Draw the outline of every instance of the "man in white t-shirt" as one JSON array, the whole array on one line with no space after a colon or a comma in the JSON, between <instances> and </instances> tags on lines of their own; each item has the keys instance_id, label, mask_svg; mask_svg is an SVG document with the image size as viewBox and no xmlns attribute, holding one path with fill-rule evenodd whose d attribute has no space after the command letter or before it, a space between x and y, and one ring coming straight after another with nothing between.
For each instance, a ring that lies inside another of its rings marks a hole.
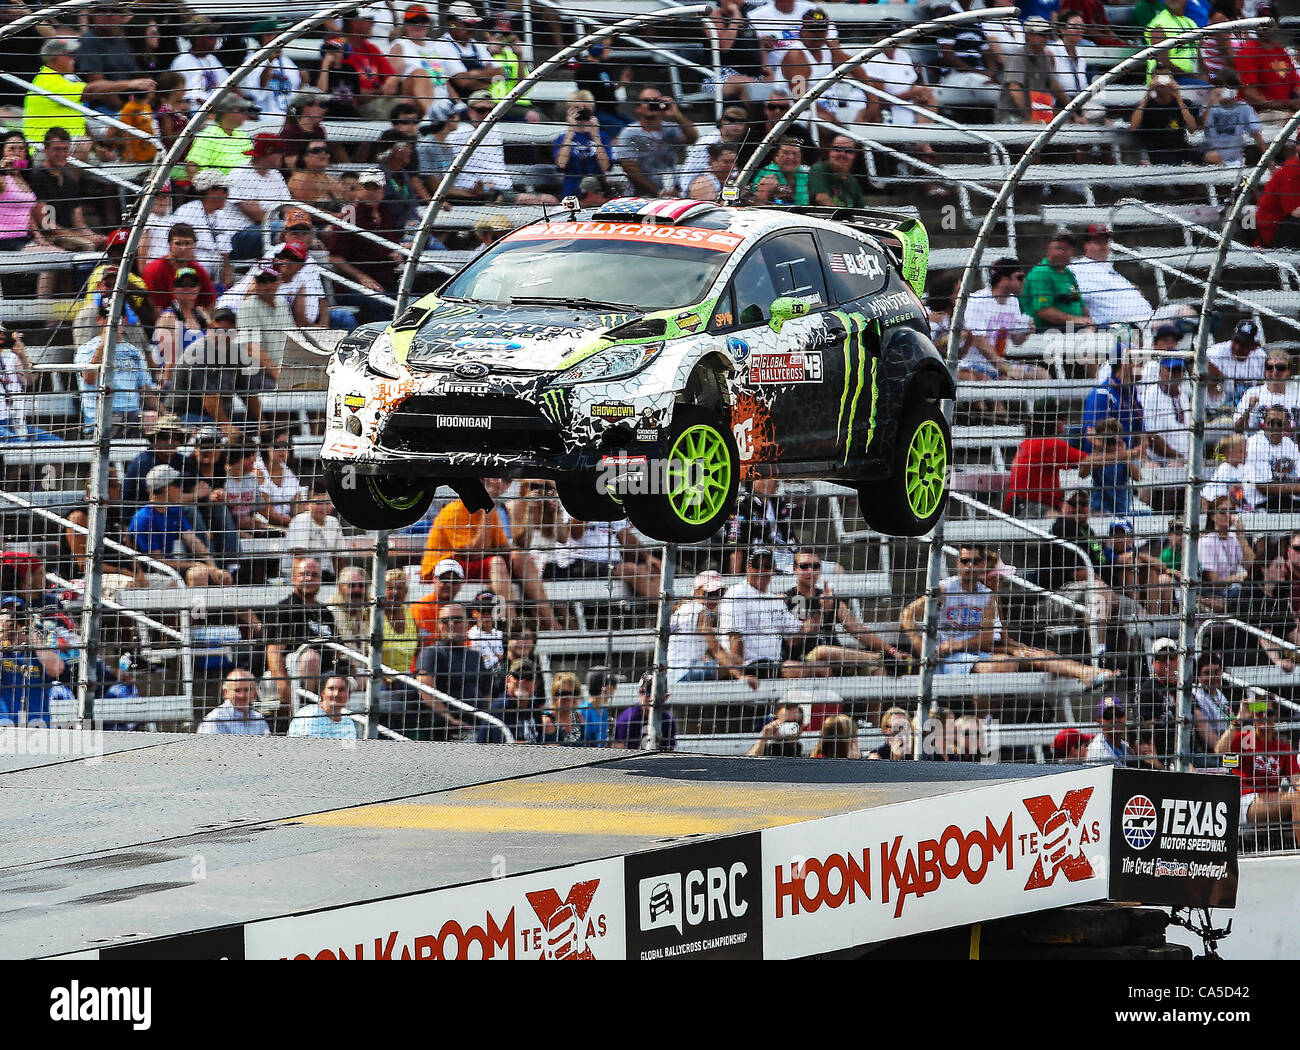
<instances>
[{"instance_id":1,"label":"man in white t-shirt","mask_svg":"<svg viewBox=\"0 0 1300 1050\"><path fill-rule=\"evenodd\" d=\"M1115 765L1138 765L1137 756L1126 739L1127 727L1125 707L1118 698L1106 697L1099 703L1097 716L1101 731L1091 741L1084 755L1084 762L1097 762Z\"/></svg>"},{"instance_id":2,"label":"man in white t-shirt","mask_svg":"<svg viewBox=\"0 0 1300 1050\"><path fill-rule=\"evenodd\" d=\"M745 667L746 672L760 678L780 677L782 665L783 642L788 636L815 634L822 617L822 607L816 604L810 606L809 618L801 622L788 608L782 595L769 593L773 569L773 554L768 548L755 547L747 558L745 582L730 587L720 603L718 611L718 633L725 637L729 648L737 663ZM828 604L833 610L834 599L830 596Z\"/></svg>"},{"instance_id":3,"label":"man in white t-shirt","mask_svg":"<svg viewBox=\"0 0 1300 1050\"><path fill-rule=\"evenodd\" d=\"M1152 316L1152 307L1133 283L1117 271L1110 259L1111 228L1101 222L1087 225L1084 239L1083 256L1071 262L1067 268L1074 276L1088 314L1096 325L1119 323L1145 324Z\"/></svg>"},{"instance_id":4,"label":"man in white t-shirt","mask_svg":"<svg viewBox=\"0 0 1300 1050\"><path fill-rule=\"evenodd\" d=\"M959 363L959 378L993 380L1002 377L1014 379L1047 379L1049 374L1041 366L1013 364L1006 361L1006 347L1008 343L1020 346L1033 331L1033 320L1021 311L1019 299L1026 270L1012 256L998 259L990 268L990 286L970 295L963 318L963 329L970 348Z\"/></svg>"},{"instance_id":5,"label":"man in white t-shirt","mask_svg":"<svg viewBox=\"0 0 1300 1050\"><path fill-rule=\"evenodd\" d=\"M1291 381L1291 358L1285 350L1273 350L1268 352L1265 367L1266 383L1250 388L1240 399L1233 425L1237 432L1252 433L1261 429L1265 412L1271 407L1278 406L1286 410L1293 433L1300 422L1300 385Z\"/></svg>"},{"instance_id":6,"label":"man in white t-shirt","mask_svg":"<svg viewBox=\"0 0 1300 1050\"><path fill-rule=\"evenodd\" d=\"M864 71L871 85L913 104L896 103L889 105L890 124L908 126L918 123L914 105L931 110L936 108L937 100L933 89L920 82L919 73L909 52L904 48L895 46L892 50L880 53L865 64Z\"/></svg>"},{"instance_id":7,"label":"man in white t-shirt","mask_svg":"<svg viewBox=\"0 0 1300 1050\"><path fill-rule=\"evenodd\" d=\"M229 186L227 207L231 224L235 229L232 239L232 257L239 259L258 258L263 252L262 223L281 207L290 203L292 198L280 170L283 163L283 145L273 133L260 133L254 137L252 146L247 152L250 159L247 166L234 169L228 176ZM273 239L278 230L272 226Z\"/></svg>"},{"instance_id":8,"label":"man in white t-shirt","mask_svg":"<svg viewBox=\"0 0 1300 1050\"><path fill-rule=\"evenodd\" d=\"M217 34L212 20L201 15L181 31L180 35L190 42L190 50L177 55L170 65L170 69L181 74L185 83L185 97L192 109L197 109L226 78L228 73L214 53L217 43Z\"/></svg>"},{"instance_id":9,"label":"man in white t-shirt","mask_svg":"<svg viewBox=\"0 0 1300 1050\"><path fill-rule=\"evenodd\" d=\"M1300 449L1288 434L1289 416L1283 407L1273 407L1265 413L1262 431L1250 437L1247 443L1245 474L1245 497L1255 508L1277 511L1292 511L1296 509L1295 497L1300 494Z\"/></svg>"},{"instance_id":10,"label":"man in white t-shirt","mask_svg":"<svg viewBox=\"0 0 1300 1050\"><path fill-rule=\"evenodd\" d=\"M194 257L217 283L229 285L231 281L230 257L233 237L240 222L227 207L229 178L214 168L204 168L193 177L192 187L201 197L183 205L172 213L171 224L186 222L195 230L195 244Z\"/></svg>"},{"instance_id":11,"label":"man in white t-shirt","mask_svg":"<svg viewBox=\"0 0 1300 1050\"><path fill-rule=\"evenodd\" d=\"M285 116L289 101L299 90L302 84L301 72L295 60L278 49L260 64L252 69L241 83L241 89L257 106L263 116ZM280 24L273 19L265 19L250 26L249 34L257 37L260 47L269 44L280 32Z\"/></svg>"},{"instance_id":12,"label":"man in white t-shirt","mask_svg":"<svg viewBox=\"0 0 1300 1050\"><path fill-rule=\"evenodd\" d=\"M1191 421L1190 408L1182 388L1186 365L1181 358L1170 356L1160 360L1159 377L1156 383L1143 385L1140 390L1139 397L1143 412L1143 426L1147 439L1149 451L1157 458L1175 464L1185 461L1190 449L1191 435L1190 429Z\"/></svg>"},{"instance_id":13,"label":"man in white t-shirt","mask_svg":"<svg viewBox=\"0 0 1300 1050\"><path fill-rule=\"evenodd\" d=\"M1260 340L1259 326L1255 322L1247 320L1238 323L1230 340L1214 344L1207 349L1207 362L1210 381L1209 393L1218 403L1235 404L1248 389L1265 381L1266 352Z\"/></svg>"},{"instance_id":14,"label":"man in white t-shirt","mask_svg":"<svg viewBox=\"0 0 1300 1050\"><path fill-rule=\"evenodd\" d=\"M336 569L336 559L346 553L346 542L339 518L333 513L334 507L327 493L321 489L313 489L309 497L309 508L292 518L285 535L285 553L281 562L281 572L286 578L292 575L294 563L298 557L309 556L319 562L322 576L333 579Z\"/></svg>"},{"instance_id":15,"label":"man in white t-shirt","mask_svg":"<svg viewBox=\"0 0 1300 1050\"><path fill-rule=\"evenodd\" d=\"M764 52L764 62L769 68L779 63L780 51L797 44L804 15L813 10L820 10L818 5L807 0L771 0L749 11L748 19L758 37ZM828 35L830 40L837 40L838 36L834 23L828 23Z\"/></svg>"},{"instance_id":16,"label":"man in white t-shirt","mask_svg":"<svg viewBox=\"0 0 1300 1050\"><path fill-rule=\"evenodd\" d=\"M489 89L494 80L503 73L484 44L473 39L481 21L472 5L462 0L458 0L447 8L445 19L447 31L432 44L431 53L441 61L445 77L459 97L467 98L476 91Z\"/></svg>"}]
</instances>

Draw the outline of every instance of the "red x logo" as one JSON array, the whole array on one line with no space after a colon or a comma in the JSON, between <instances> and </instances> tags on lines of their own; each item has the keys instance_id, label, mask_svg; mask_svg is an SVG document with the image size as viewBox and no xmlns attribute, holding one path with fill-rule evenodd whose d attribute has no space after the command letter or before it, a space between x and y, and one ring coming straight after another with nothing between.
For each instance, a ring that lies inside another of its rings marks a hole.
<instances>
[{"instance_id":1,"label":"red x logo","mask_svg":"<svg viewBox=\"0 0 1300 1050\"><path fill-rule=\"evenodd\" d=\"M1040 847L1035 865L1025 886L1026 890L1052 885L1058 873L1063 872L1069 882L1085 880L1092 877L1094 873L1090 862L1083 852L1079 827L1094 789L1090 787L1068 791L1059 806L1047 795L1025 799L1024 803L1040 834Z\"/></svg>"}]
</instances>

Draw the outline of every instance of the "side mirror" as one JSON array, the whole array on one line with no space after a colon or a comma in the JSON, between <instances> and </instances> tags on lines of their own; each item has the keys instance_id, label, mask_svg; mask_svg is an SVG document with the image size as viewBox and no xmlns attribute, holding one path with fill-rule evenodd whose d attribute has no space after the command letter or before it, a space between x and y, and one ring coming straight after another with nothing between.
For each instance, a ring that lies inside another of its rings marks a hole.
<instances>
[{"instance_id":1,"label":"side mirror","mask_svg":"<svg viewBox=\"0 0 1300 1050\"><path fill-rule=\"evenodd\" d=\"M774 332L779 333L786 322L794 318L805 316L810 312L810 305L805 299L785 296L778 298L771 303L769 325Z\"/></svg>"}]
</instances>

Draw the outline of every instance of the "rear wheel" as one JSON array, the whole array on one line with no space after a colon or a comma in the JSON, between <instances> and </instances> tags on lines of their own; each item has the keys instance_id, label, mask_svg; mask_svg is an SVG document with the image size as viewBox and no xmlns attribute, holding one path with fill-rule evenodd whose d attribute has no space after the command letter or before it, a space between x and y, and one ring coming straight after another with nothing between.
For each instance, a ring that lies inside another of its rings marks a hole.
<instances>
[{"instance_id":1,"label":"rear wheel","mask_svg":"<svg viewBox=\"0 0 1300 1050\"><path fill-rule=\"evenodd\" d=\"M329 467L324 471L328 493L340 516L356 527L368 531L394 530L404 528L418 521L429 507L439 482L431 479L410 480L384 475L364 475L346 468Z\"/></svg>"},{"instance_id":2,"label":"rear wheel","mask_svg":"<svg viewBox=\"0 0 1300 1050\"><path fill-rule=\"evenodd\" d=\"M597 476L593 474L577 473L556 477L556 491L561 503L568 514L579 521L612 521L622 519L628 515L622 503L608 494L597 489Z\"/></svg>"},{"instance_id":3,"label":"rear wheel","mask_svg":"<svg viewBox=\"0 0 1300 1050\"><path fill-rule=\"evenodd\" d=\"M882 534L902 536L920 536L930 531L943 513L948 497L948 473L952 450L950 430L937 402L917 399L904 412L898 432L894 455L894 470L888 478L859 484L859 507L869 526Z\"/></svg>"},{"instance_id":4,"label":"rear wheel","mask_svg":"<svg viewBox=\"0 0 1300 1050\"><path fill-rule=\"evenodd\" d=\"M624 503L632 523L647 536L666 542L691 543L708 539L722 527L735 508L740 472L740 457L732 430L716 412L694 406L678 405L666 440L667 456L651 473L651 493L626 496Z\"/></svg>"}]
</instances>

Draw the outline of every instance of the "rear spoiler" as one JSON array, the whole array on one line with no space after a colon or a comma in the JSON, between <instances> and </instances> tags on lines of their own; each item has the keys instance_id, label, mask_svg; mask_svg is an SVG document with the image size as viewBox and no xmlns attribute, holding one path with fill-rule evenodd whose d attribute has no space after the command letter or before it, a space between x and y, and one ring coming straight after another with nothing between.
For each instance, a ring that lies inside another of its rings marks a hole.
<instances>
[{"instance_id":1,"label":"rear spoiler","mask_svg":"<svg viewBox=\"0 0 1300 1050\"><path fill-rule=\"evenodd\" d=\"M923 296L929 261L929 243L928 234L916 208L891 210L881 209L861 209L806 205L782 207L781 212L799 214L837 222L861 229L874 235L895 253L903 276L919 297Z\"/></svg>"}]
</instances>

